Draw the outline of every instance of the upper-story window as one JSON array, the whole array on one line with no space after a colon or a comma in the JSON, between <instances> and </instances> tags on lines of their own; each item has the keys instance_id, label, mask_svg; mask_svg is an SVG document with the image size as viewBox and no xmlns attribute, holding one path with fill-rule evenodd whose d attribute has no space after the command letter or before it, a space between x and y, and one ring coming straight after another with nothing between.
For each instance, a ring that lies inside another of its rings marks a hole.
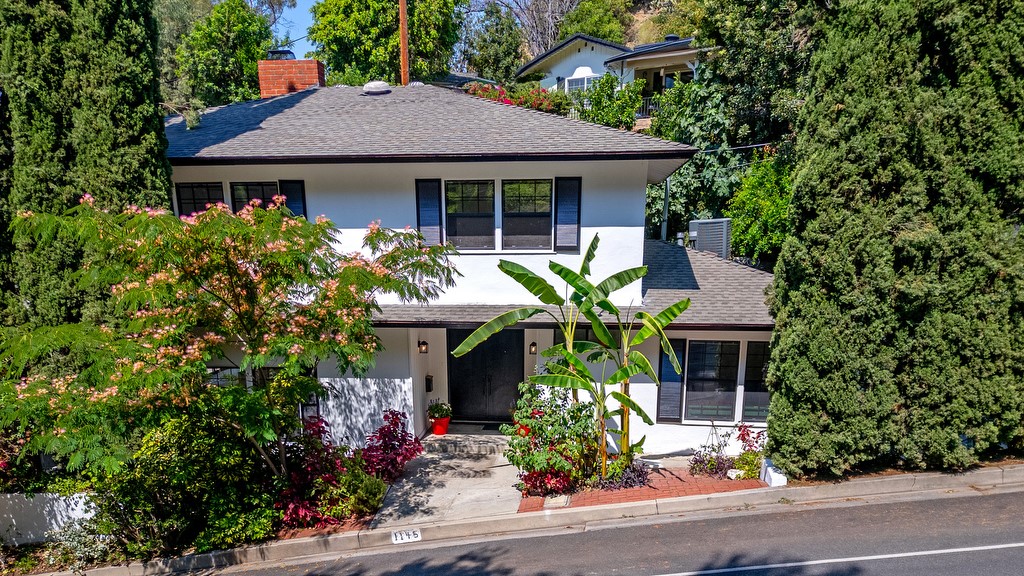
<instances>
[{"instance_id":1,"label":"upper-story window","mask_svg":"<svg viewBox=\"0 0 1024 576\"><path fill-rule=\"evenodd\" d=\"M445 186L446 222L447 238L456 248L462 250L495 249L495 195L494 180L475 180L473 181L446 181Z\"/></svg>"},{"instance_id":2,"label":"upper-story window","mask_svg":"<svg viewBox=\"0 0 1024 576\"><path fill-rule=\"evenodd\" d=\"M176 196L179 215L188 215L206 210L209 205L224 202L224 193L222 183L218 182L206 183L182 183L176 184Z\"/></svg>"},{"instance_id":3,"label":"upper-story window","mask_svg":"<svg viewBox=\"0 0 1024 576\"><path fill-rule=\"evenodd\" d=\"M438 244L446 241L463 251L503 249L508 250L578 250L580 245L580 207L582 192L582 179L577 177L561 177L552 179L503 179L498 187L495 180L455 180L425 179L416 181L417 225L427 244Z\"/></svg>"},{"instance_id":4,"label":"upper-story window","mask_svg":"<svg viewBox=\"0 0 1024 576\"><path fill-rule=\"evenodd\" d=\"M230 203L232 210L238 211L253 199L259 199L263 206L272 201L274 196L280 194L286 196L286 205L293 214L299 216L306 216L304 180L283 180L279 181L230 183L231 194ZM207 182L203 183L188 182L175 184L178 215L188 215L206 210L210 204L225 203L224 190L222 182Z\"/></svg>"},{"instance_id":5,"label":"upper-story window","mask_svg":"<svg viewBox=\"0 0 1024 576\"><path fill-rule=\"evenodd\" d=\"M502 184L502 246L506 249L552 249L552 180L504 180Z\"/></svg>"},{"instance_id":6,"label":"upper-story window","mask_svg":"<svg viewBox=\"0 0 1024 576\"><path fill-rule=\"evenodd\" d=\"M232 210L238 211L254 199L259 199L264 207L272 201L273 197L279 194L286 196L286 205L295 216L306 216L304 181L298 180L282 180L280 181L252 182L231 182L232 200Z\"/></svg>"}]
</instances>

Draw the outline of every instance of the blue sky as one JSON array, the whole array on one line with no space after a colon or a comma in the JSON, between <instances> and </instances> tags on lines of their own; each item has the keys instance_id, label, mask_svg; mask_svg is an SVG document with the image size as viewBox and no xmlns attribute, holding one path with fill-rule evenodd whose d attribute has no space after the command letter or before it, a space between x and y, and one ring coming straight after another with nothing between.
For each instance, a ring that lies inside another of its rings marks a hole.
<instances>
[{"instance_id":1,"label":"blue sky","mask_svg":"<svg viewBox=\"0 0 1024 576\"><path fill-rule=\"evenodd\" d=\"M316 0L297 0L297 6L292 9L286 9L279 20L275 31L278 36L284 36L287 32L293 40L307 35L308 28L312 23L312 18L310 10ZM306 38L298 41L290 47L298 59L303 59L306 53L312 51L313 47Z\"/></svg>"}]
</instances>

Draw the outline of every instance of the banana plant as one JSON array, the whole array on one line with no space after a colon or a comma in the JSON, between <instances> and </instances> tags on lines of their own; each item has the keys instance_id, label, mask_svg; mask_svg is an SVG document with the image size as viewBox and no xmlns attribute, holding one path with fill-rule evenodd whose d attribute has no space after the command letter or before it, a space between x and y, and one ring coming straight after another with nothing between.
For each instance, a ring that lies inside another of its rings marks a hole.
<instances>
[{"instance_id":1,"label":"banana plant","mask_svg":"<svg viewBox=\"0 0 1024 576\"><path fill-rule=\"evenodd\" d=\"M543 278L519 264L501 259L498 267L539 299L542 304L558 308L556 312L537 306L517 308L499 315L476 330L454 350L453 355L462 356L501 330L538 315L547 314L555 321L565 341L543 351L543 356L555 358L547 363L547 374L530 375L530 380L538 384L572 389L574 400L578 400L578 391L582 390L593 398L600 432L601 475L605 477L607 470L607 432L617 433L620 437L620 451L627 458L643 443L630 444L629 415L634 412L650 425L654 422L629 395L629 381L633 377L643 373L660 386L657 373L648 359L635 348L653 336L657 336L674 369L681 372L679 362L663 330L690 305L688 298L677 302L655 315L642 311L626 314L629 320L623 320L623 312L609 300L612 293L643 278L647 272L646 265L622 270L595 284L588 279L599 243L599 237L595 235L584 256L578 273L556 262L549 262L549 269L566 283L565 297ZM575 340L575 334L582 315L595 334L596 342ZM606 420L620 417L620 430L607 430ZM602 378L596 378L588 364L602 366ZM607 377L603 372L610 361L615 369ZM610 409L609 403L612 399L619 404L618 409ZM604 314L610 320L614 319L613 330L605 320ZM608 391L616 385L620 389Z\"/></svg>"}]
</instances>

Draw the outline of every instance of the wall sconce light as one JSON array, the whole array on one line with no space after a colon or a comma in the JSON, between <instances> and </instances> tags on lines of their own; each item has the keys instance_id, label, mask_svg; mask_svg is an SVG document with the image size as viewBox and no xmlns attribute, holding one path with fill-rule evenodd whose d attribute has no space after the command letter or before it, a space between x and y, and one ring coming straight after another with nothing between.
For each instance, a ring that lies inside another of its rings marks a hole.
<instances>
[{"instance_id":1,"label":"wall sconce light","mask_svg":"<svg viewBox=\"0 0 1024 576\"><path fill-rule=\"evenodd\" d=\"M420 354L427 354L428 352L428 345L427 341L423 340L419 340L417 346L418 346L418 350Z\"/></svg>"},{"instance_id":2,"label":"wall sconce light","mask_svg":"<svg viewBox=\"0 0 1024 576\"><path fill-rule=\"evenodd\" d=\"M537 343L532 341L529 345L529 354L532 355L536 355L537 353Z\"/></svg>"}]
</instances>

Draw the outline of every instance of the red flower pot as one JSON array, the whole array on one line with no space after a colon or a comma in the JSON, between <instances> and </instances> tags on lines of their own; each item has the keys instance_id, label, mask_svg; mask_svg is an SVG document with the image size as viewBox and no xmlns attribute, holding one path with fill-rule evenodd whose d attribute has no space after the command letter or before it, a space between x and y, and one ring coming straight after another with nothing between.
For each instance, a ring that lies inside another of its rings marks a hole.
<instances>
[{"instance_id":1,"label":"red flower pot","mask_svg":"<svg viewBox=\"0 0 1024 576\"><path fill-rule=\"evenodd\" d=\"M450 421L450 417L445 417L441 418L433 418L430 420L432 428L432 434L437 435L445 435L448 429Z\"/></svg>"}]
</instances>

